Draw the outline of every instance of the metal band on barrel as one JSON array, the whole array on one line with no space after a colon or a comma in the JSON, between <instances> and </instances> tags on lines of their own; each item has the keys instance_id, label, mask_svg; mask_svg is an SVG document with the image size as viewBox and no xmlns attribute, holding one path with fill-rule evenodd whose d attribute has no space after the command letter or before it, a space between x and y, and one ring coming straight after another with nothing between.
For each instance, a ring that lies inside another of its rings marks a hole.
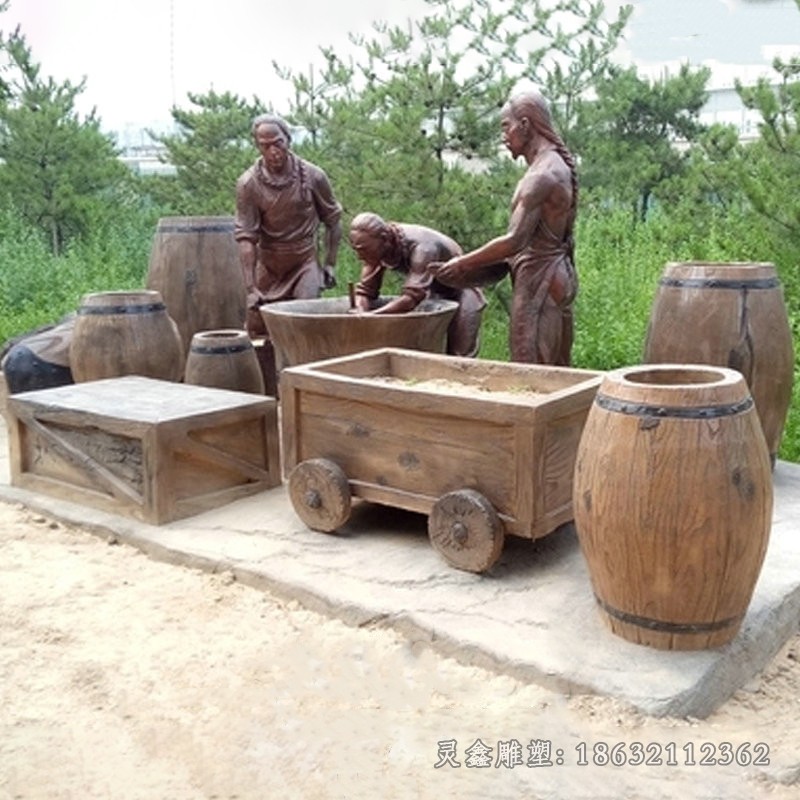
<instances>
[{"instance_id":1,"label":"metal band on barrel","mask_svg":"<svg viewBox=\"0 0 800 800\"><path fill-rule=\"evenodd\" d=\"M747 289L772 289L781 285L777 277L757 279L742 279L738 280L732 279L710 278L675 278L663 277L659 282L661 286L681 288L713 288L738 290Z\"/></svg>"},{"instance_id":2,"label":"metal band on barrel","mask_svg":"<svg viewBox=\"0 0 800 800\"><path fill-rule=\"evenodd\" d=\"M196 232L203 233L227 233L235 231L233 223L216 223L218 224L200 225L161 225L157 227L157 233L192 233Z\"/></svg>"},{"instance_id":3,"label":"metal band on barrel","mask_svg":"<svg viewBox=\"0 0 800 800\"><path fill-rule=\"evenodd\" d=\"M624 612L611 606L595 595L595 599L602 609L611 616L622 622L650 630L668 633L681 634L700 634L709 633L725 629L737 623L742 619L743 615L710 622L686 623L669 622L640 616Z\"/></svg>"},{"instance_id":4,"label":"metal band on barrel","mask_svg":"<svg viewBox=\"0 0 800 800\"><path fill-rule=\"evenodd\" d=\"M125 314L134 314L147 313L166 310L166 305L162 302L158 303L127 305L101 306L83 306L78 308L78 315L102 315Z\"/></svg>"},{"instance_id":5,"label":"metal band on barrel","mask_svg":"<svg viewBox=\"0 0 800 800\"><path fill-rule=\"evenodd\" d=\"M191 345L190 350L193 353L205 355L228 354L243 352L253 347L249 342L232 345L211 346L203 345Z\"/></svg>"},{"instance_id":6,"label":"metal band on barrel","mask_svg":"<svg viewBox=\"0 0 800 800\"><path fill-rule=\"evenodd\" d=\"M621 401L599 393L595 397L595 403L605 410L635 416L666 418L693 419L704 419L734 416L750 409L754 405L751 395L736 403L702 407L676 407L653 405Z\"/></svg>"}]
</instances>

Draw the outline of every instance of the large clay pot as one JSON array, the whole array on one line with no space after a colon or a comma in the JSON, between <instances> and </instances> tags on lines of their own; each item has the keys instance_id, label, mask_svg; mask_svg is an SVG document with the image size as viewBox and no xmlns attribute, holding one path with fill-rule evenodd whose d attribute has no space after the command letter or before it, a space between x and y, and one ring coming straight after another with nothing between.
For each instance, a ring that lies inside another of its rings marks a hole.
<instances>
[{"instance_id":1,"label":"large clay pot","mask_svg":"<svg viewBox=\"0 0 800 800\"><path fill-rule=\"evenodd\" d=\"M235 241L233 217L217 216L201 217L166 217L159 220L152 244L146 286L161 293L170 315L176 322L187 354L195 332L222 329L244 329L246 294Z\"/></svg>"},{"instance_id":2,"label":"large clay pot","mask_svg":"<svg viewBox=\"0 0 800 800\"><path fill-rule=\"evenodd\" d=\"M575 524L600 612L612 631L627 640L663 649L700 649L720 646L735 637L749 604L763 562L771 524L772 482L767 448L749 390L741 374L734 370L696 365L644 365L609 372L604 378L588 416L578 448L573 487Z\"/></svg>"},{"instance_id":3,"label":"large clay pot","mask_svg":"<svg viewBox=\"0 0 800 800\"><path fill-rule=\"evenodd\" d=\"M275 348L278 369L328 358L352 354L380 347L395 347L441 353L445 353L447 329L458 307L454 300L425 300L408 313L381 315L350 313L349 299L345 297L315 299L283 301L262 305L260 311ZM380 298L383 304L392 298Z\"/></svg>"},{"instance_id":4,"label":"large clay pot","mask_svg":"<svg viewBox=\"0 0 800 800\"><path fill-rule=\"evenodd\" d=\"M695 363L729 367L743 373L753 396L772 460L776 458L791 398L794 365L793 344L782 289L774 265L769 263L702 263L670 263L666 265L652 307L644 353L645 363Z\"/></svg>"},{"instance_id":5,"label":"large clay pot","mask_svg":"<svg viewBox=\"0 0 800 800\"><path fill-rule=\"evenodd\" d=\"M205 386L259 394L264 394L264 381L255 350L246 332L238 330L216 330L196 333L193 338L186 364L184 382L188 384Z\"/></svg>"},{"instance_id":6,"label":"large clay pot","mask_svg":"<svg viewBox=\"0 0 800 800\"><path fill-rule=\"evenodd\" d=\"M88 294L83 297L73 331L70 346L70 363L75 383L127 375L137 375L171 381L180 381L183 376L185 360L182 342L176 324L170 317L159 292L151 290L115 291Z\"/></svg>"}]
</instances>

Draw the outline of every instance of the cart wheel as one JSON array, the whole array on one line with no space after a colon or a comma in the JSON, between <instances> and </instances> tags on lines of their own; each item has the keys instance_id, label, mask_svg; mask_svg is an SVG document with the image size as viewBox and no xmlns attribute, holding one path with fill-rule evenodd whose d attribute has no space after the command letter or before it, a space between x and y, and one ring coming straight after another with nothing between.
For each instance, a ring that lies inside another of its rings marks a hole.
<instances>
[{"instance_id":1,"label":"cart wheel","mask_svg":"<svg viewBox=\"0 0 800 800\"><path fill-rule=\"evenodd\" d=\"M351 497L347 477L341 468L330 460L318 458L305 461L296 465L289 475L288 484L289 494L296 513L310 529L325 532L333 532L349 519L351 508Z\"/></svg>"},{"instance_id":2,"label":"cart wheel","mask_svg":"<svg viewBox=\"0 0 800 800\"><path fill-rule=\"evenodd\" d=\"M503 524L490 502L479 492L469 489L463 489L446 494L439 498L434 505L428 520L429 537L434 548L455 568L473 572L482 572L489 569L498 559L503 547L505 532Z\"/></svg>"}]
</instances>

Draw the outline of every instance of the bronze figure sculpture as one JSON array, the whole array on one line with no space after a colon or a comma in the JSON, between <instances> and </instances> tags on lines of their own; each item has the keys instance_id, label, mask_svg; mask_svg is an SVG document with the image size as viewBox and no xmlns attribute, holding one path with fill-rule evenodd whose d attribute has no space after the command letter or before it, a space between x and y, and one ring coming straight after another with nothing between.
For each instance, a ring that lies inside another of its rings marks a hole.
<instances>
[{"instance_id":1,"label":"bronze figure sculpture","mask_svg":"<svg viewBox=\"0 0 800 800\"><path fill-rule=\"evenodd\" d=\"M461 247L449 237L433 229L420 225L385 221L375 213L359 213L352 221L348 240L362 264L361 275L355 289L355 304L358 311L375 314L404 313L414 310L424 299L445 299L458 301L459 307L448 328L447 343L447 354L475 357L478 353L481 317L486 301L480 289L468 287L460 288L447 286L437 280L428 270L429 264L458 256L462 253ZM386 269L399 271L405 277L400 295L383 304L377 304L384 275Z\"/></svg>"},{"instance_id":2,"label":"bronze figure sculpture","mask_svg":"<svg viewBox=\"0 0 800 800\"><path fill-rule=\"evenodd\" d=\"M257 308L260 304L282 300L317 298L324 289L335 285L334 273L341 234L341 209L324 170L292 153L290 130L284 119L266 113L256 118L252 126L254 142L261 155L256 162L241 175L236 184L235 236L247 294L247 329L251 336L262 336L267 332ZM317 247L317 232L321 225L325 227L324 258L320 265Z\"/></svg>"},{"instance_id":3,"label":"bronze figure sculpture","mask_svg":"<svg viewBox=\"0 0 800 800\"><path fill-rule=\"evenodd\" d=\"M444 264L433 264L430 269L437 280L452 286L463 286L478 283L487 270L502 261L510 271L513 290L510 329L511 361L569 366L573 335L572 303L579 288L574 263L573 229L576 215L578 189L575 161L553 126L548 105L539 91L528 91L512 97L502 110L501 121L504 144L514 158L524 156L528 166L513 195L508 231L475 250L452 258Z\"/></svg>"}]
</instances>

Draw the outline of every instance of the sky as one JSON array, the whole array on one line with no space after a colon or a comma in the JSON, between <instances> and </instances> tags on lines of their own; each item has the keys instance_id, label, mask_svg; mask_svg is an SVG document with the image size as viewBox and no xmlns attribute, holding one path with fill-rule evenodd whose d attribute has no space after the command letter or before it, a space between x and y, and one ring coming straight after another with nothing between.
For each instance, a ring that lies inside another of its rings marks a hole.
<instances>
[{"instance_id":1,"label":"sky","mask_svg":"<svg viewBox=\"0 0 800 800\"><path fill-rule=\"evenodd\" d=\"M307 71L312 62L320 63L320 47L332 46L339 55L347 50L349 33L369 34L374 19L399 24L418 18L426 8L425 0L174 0L137 0L127 3L111 0L11 0L9 10L0 16L0 28L7 33L19 24L45 77L51 75L58 81L86 79L86 86L76 105L83 114L95 107L105 130L120 133L169 126L172 104L188 108L187 92L230 91L249 99L256 96L279 109L288 96L289 85L274 74L272 60L298 71ZM768 72L774 55L800 54L800 13L794 0L628 0L636 8L617 58L623 63L635 64L642 74L652 78L677 69L682 61L713 67L712 85L731 85L735 76L747 81ZM610 10L621 4L616 0L605 0Z\"/></svg>"}]
</instances>

